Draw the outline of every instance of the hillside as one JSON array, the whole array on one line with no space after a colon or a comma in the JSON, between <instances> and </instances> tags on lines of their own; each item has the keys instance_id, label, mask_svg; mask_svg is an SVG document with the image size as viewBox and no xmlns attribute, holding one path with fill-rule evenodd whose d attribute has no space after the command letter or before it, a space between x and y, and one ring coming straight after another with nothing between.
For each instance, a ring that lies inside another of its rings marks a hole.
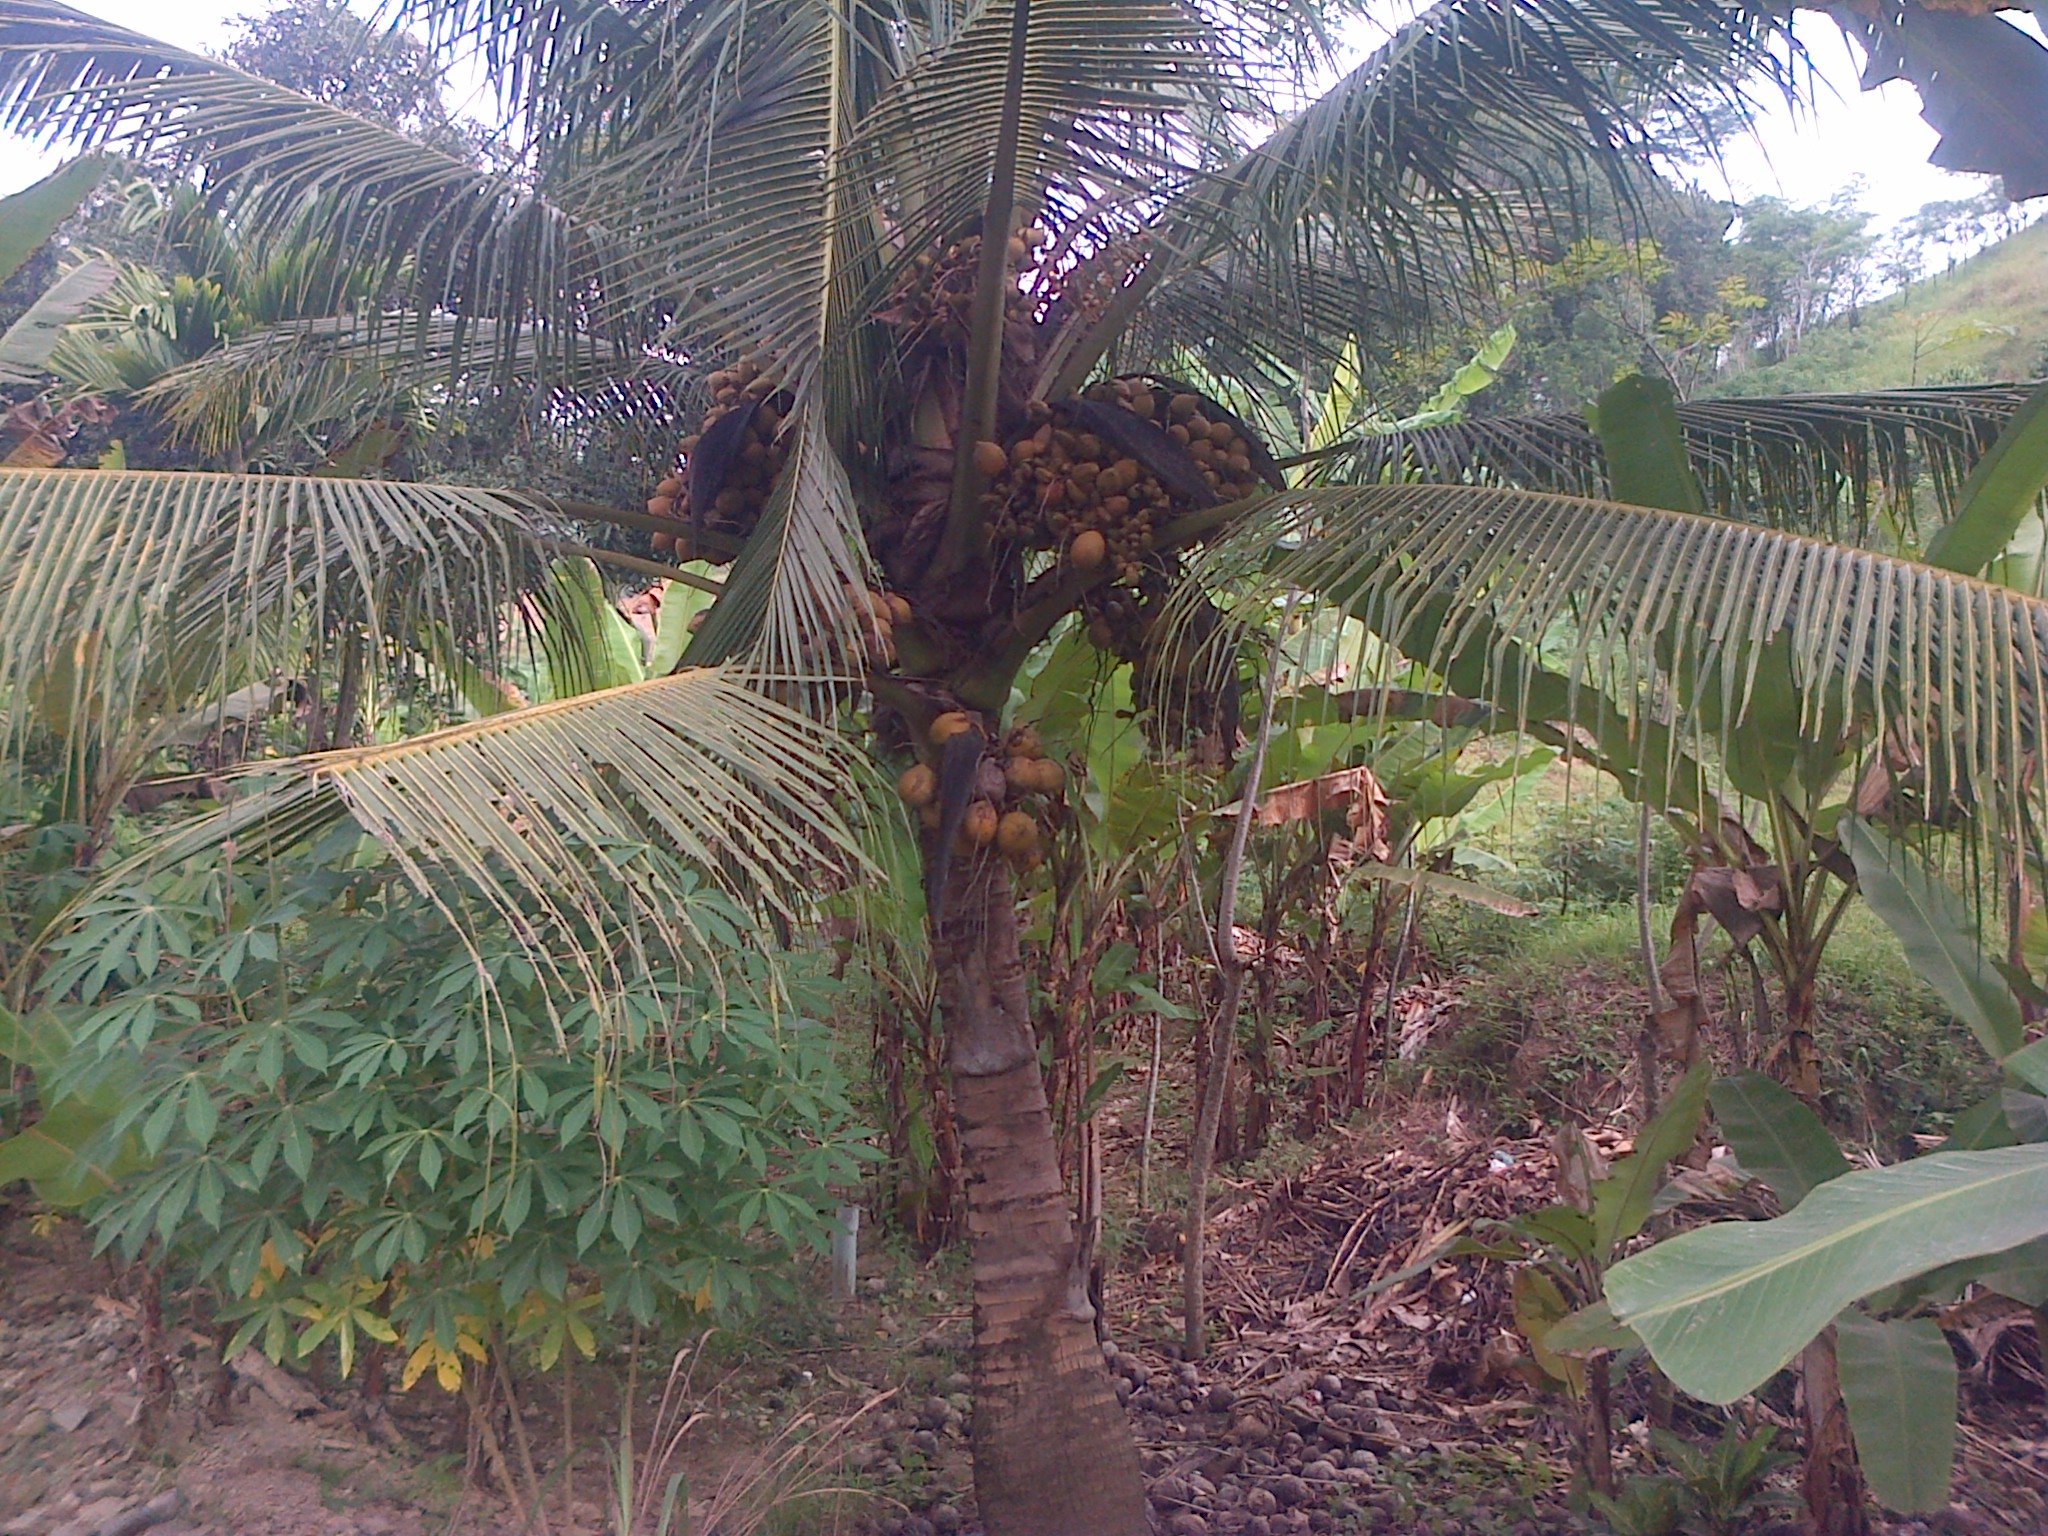
<instances>
[{"instance_id":1,"label":"hillside","mask_svg":"<svg viewBox=\"0 0 2048 1536\"><path fill-rule=\"evenodd\" d=\"M1756 395L1822 391L1842 392L1931 383L2018 380L2048 375L2048 222L2039 222L1939 275L1827 325L1785 362L1723 377L1710 392L1720 395Z\"/></svg>"}]
</instances>

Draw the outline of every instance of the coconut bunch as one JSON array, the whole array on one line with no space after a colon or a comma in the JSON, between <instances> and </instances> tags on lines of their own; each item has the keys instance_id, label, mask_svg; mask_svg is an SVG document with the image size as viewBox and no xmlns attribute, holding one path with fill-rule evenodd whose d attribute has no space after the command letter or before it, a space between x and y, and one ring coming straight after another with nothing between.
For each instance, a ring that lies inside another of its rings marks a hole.
<instances>
[{"instance_id":1,"label":"coconut bunch","mask_svg":"<svg viewBox=\"0 0 2048 1536\"><path fill-rule=\"evenodd\" d=\"M857 652L856 659L871 671L893 667L896 661L895 632L914 620L910 601L901 594L846 585L843 589L846 622L833 634L803 642L807 654L817 645L837 660L843 657L850 643Z\"/></svg>"},{"instance_id":2,"label":"coconut bunch","mask_svg":"<svg viewBox=\"0 0 2048 1536\"><path fill-rule=\"evenodd\" d=\"M1130 662L1141 658L1179 578L1175 566L1163 557L1145 562L1136 580L1128 584L1107 584L1090 589L1082 598L1082 615L1087 636L1093 645Z\"/></svg>"},{"instance_id":3,"label":"coconut bunch","mask_svg":"<svg viewBox=\"0 0 2048 1536\"><path fill-rule=\"evenodd\" d=\"M1278 483L1275 468L1256 436L1244 422L1216 402L1192 391L1177 389L1168 383L1135 376L1114 379L1084 392L1087 397L1114 404L1147 421L1163 426L1168 438L1184 449L1219 502L1232 502L1255 494L1265 485Z\"/></svg>"},{"instance_id":4,"label":"coconut bunch","mask_svg":"<svg viewBox=\"0 0 2048 1536\"><path fill-rule=\"evenodd\" d=\"M712 402L696 432L681 440L675 470L660 481L645 508L651 516L677 518L726 537L743 539L755 526L788 456L782 426L793 405L792 397L780 388L779 376L756 355L709 375ZM688 540L659 531L651 539L656 551L682 550Z\"/></svg>"},{"instance_id":5,"label":"coconut bunch","mask_svg":"<svg viewBox=\"0 0 2048 1536\"><path fill-rule=\"evenodd\" d=\"M934 250L918 253L906 267L886 302L873 313L896 331L905 354L923 345L963 348L969 339L974 292L978 278L982 239L978 232ZM1005 356L1028 365L1036 351L1035 301L1013 279L1005 283ZM1005 268L1015 278L1051 240L1049 234L1035 223L1023 222L1009 235Z\"/></svg>"},{"instance_id":6,"label":"coconut bunch","mask_svg":"<svg viewBox=\"0 0 2048 1536\"><path fill-rule=\"evenodd\" d=\"M963 858L991 848L1024 872L1037 868L1044 860L1041 818L1063 794L1067 775L1061 764L1047 757L1036 729L1024 725L1009 732L977 760L969 798L954 841L954 851ZM921 761L904 772L898 783L899 795L928 831L939 831L943 822L940 778L933 764ZM930 755L937 760L954 737L981 729L965 711L940 713L929 728Z\"/></svg>"},{"instance_id":7,"label":"coconut bunch","mask_svg":"<svg viewBox=\"0 0 2048 1536\"><path fill-rule=\"evenodd\" d=\"M1073 401L1027 403L1028 432L1006 445L988 442L976 446L977 464L990 479L985 508L996 538L1025 548L1057 550L1066 564L1085 574L1108 567L1112 581L1137 586L1163 527L1195 510L1248 496L1261 487L1270 460L1238 419L1198 395L1137 378L1121 378L1092 388Z\"/></svg>"}]
</instances>

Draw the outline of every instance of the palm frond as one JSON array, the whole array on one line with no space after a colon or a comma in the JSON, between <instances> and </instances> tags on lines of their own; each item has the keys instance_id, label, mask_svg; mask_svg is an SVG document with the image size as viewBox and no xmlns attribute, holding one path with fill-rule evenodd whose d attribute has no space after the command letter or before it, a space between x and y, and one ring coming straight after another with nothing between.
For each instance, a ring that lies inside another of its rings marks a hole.
<instances>
[{"instance_id":1,"label":"palm frond","mask_svg":"<svg viewBox=\"0 0 2048 1536\"><path fill-rule=\"evenodd\" d=\"M138 403L161 414L178 439L212 455L236 449L253 457L282 436L329 424L348 426L391 410L393 403L410 392L471 387L541 387L575 394L633 374L641 360L590 336L550 341L545 326L503 327L490 319L467 322L446 314L392 313L374 316L346 314L280 322L250 331L215 349L170 368L135 392ZM485 356L491 360L482 380L470 378L469 369Z\"/></svg>"},{"instance_id":2,"label":"palm frond","mask_svg":"<svg viewBox=\"0 0 2048 1536\"><path fill-rule=\"evenodd\" d=\"M2026 764L2040 754L2043 695L2048 689L2048 604L2005 588L1889 556L1732 521L1521 491L1454 486L1393 485L1287 493L1262 505L1200 562L1204 585L1234 593L1241 614L1261 614L1286 591L1313 590L1431 668L1482 655L1485 676L1460 679L1498 698L1518 697L1530 668L1547 669L1603 694L1644 733L1726 735L1744 723L1766 650L1784 666L1806 730L1849 719L1912 753L2010 833L2045 792Z\"/></svg>"},{"instance_id":3,"label":"palm frond","mask_svg":"<svg viewBox=\"0 0 2048 1536\"><path fill-rule=\"evenodd\" d=\"M1976 463L2038 386L1996 384L1875 391L1855 394L1693 400L1676 407L1687 450L1711 510L1721 516L1854 538L1864 537L1880 513L1910 512L1915 491L1924 484L1944 518L1954 513L1956 495ZM1364 435L1318 470L1325 483L1357 483L1412 477L1434 482L1494 484L1591 497L1609 494L1600 440L1580 414L1557 412L1517 417L1477 417L1397 432Z\"/></svg>"},{"instance_id":4,"label":"palm frond","mask_svg":"<svg viewBox=\"0 0 2048 1536\"><path fill-rule=\"evenodd\" d=\"M232 842L238 858L270 856L351 821L373 837L464 932L474 926L456 906L473 900L503 920L556 983L582 988L601 1011L618 1009L658 962L736 942L691 928L691 887L707 880L750 907L797 919L808 911L823 871L849 875L864 868L858 836L835 808L860 770L838 736L751 688L733 670L691 669L662 678L524 708L391 744L318 754L246 771L223 810L181 829L147 856L159 866Z\"/></svg>"},{"instance_id":5,"label":"palm frond","mask_svg":"<svg viewBox=\"0 0 2048 1536\"><path fill-rule=\"evenodd\" d=\"M122 738L147 751L153 722L212 697L252 666L315 645L331 626L351 626L371 648L411 645L421 626L439 625L487 650L495 648L504 605L530 580L538 505L515 494L453 486L181 472L0 470L0 700L6 703L5 731L17 752L32 730L46 727L71 745Z\"/></svg>"},{"instance_id":6,"label":"palm frond","mask_svg":"<svg viewBox=\"0 0 2048 1536\"><path fill-rule=\"evenodd\" d=\"M684 654L686 665L709 665L743 659L755 673L778 679L805 678L829 687L864 673L863 646L875 627L863 595L871 582L871 566L850 482L815 411L796 424L797 442L760 522L736 560L719 599Z\"/></svg>"},{"instance_id":7,"label":"palm frond","mask_svg":"<svg viewBox=\"0 0 2048 1536\"><path fill-rule=\"evenodd\" d=\"M334 237L384 262L384 303L399 306L404 297L502 321L508 335L537 316L553 319L559 335L575 329L570 319L627 253L603 225L577 217L522 178L485 167L208 57L175 48L51 0L0 0L0 130L115 151L178 171L203 171L210 194L226 202L242 229L289 233L317 200Z\"/></svg>"},{"instance_id":8,"label":"palm frond","mask_svg":"<svg viewBox=\"0 0 2048 1536\"><path fill-rule=\"evenodd\" d=\"M1767 47L1784 23L1775 12L1721 0L1437 0L1305 110L1178 202L1156 233L1156 253L1110 323L1117 329L1147 300L1185 281L1221 297L1249 291L1282 297L1283 314L1239 316L1228 303L1202 305L1197 338L1220 337L1239 354L1332 358L1348 334L1374 334L1374 316L1358 309L1393 294L1431 298L1440 308L1548 230L1574 226L1598 202L1633 207L1647 182L1648 123L1660 113L1696 114L1704 94L1733 95L1732 81L1761 70L1789 82ZM1071 388L1090 360L1084 353L1059 381Z\"/></svg>"}]
</instances>

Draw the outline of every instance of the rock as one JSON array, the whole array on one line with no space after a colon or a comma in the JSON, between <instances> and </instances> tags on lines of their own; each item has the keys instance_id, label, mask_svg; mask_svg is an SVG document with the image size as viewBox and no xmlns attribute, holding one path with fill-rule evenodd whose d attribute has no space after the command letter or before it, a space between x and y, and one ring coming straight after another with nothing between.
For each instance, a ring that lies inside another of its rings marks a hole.
<instances>
[{"instance_id":1,"label":"rock","mask_svg":"<svg viewBox=\"0 0 2048 1536\"><path fill-rule=\"evenodd\" d=\"M940 1448L939 1436L933 1431L921 1428L911 1436L911 1445L928 1459L936 1456Z\"/></svg>"},{"instance_id":2,"label":"rock","mask_svg":"<svg viewBox=\"0 0 2048 1536\"><path fill-rule=\"evenodd\" d=\"M1183 1386L1193 1387L1199 1384L1199 1369L1192 1363L1184 1362L1176 1365L1173 1374Z\"/></svg>"},{"instance_id":3,"label":"rock","mask_svg":"<svg viewBox=\"0 0 2048 1536\"><path fill-rule=\"evenodd\" d=\"M1191 1511L1184 1511L1172 1517L1167 1527L1170 1536L1209 1536L1209 1524L1203 1516Z\"/></svg>"},{"instance_id":4,"label":"rock","mask_svg":"<svg viewBox=\"0 0 2048 1536\"><path fill-rule=\"evenodd\" d=\"M1273 1494L1282 1508L1291 1509L1307 1503L1312 1495L1308 1484L1298 1475L1288 1474L1276 1479L1271 1486Z\"/></svg>"},{"instance_id":5,"label":"rock","mask_svg":"<svg viewBox=\"0 0 2048 1536\"><path fill-rule=\"evenodd\" d=\"M956 1371L946 1374L938 1384L939 1393L949 1396L972 1394L972 1378L965 1373Z\"/></svg>"},{"instance_id":6,"label":"rock","mask_svg":"<svg viewBox=\"0 0 2048 1536\"><path fill-rule=\"evenodd\" d=\"M1282 1451L1289 1456L1297 1456L1304 1448L1306 1443L1303 1437L1297 1432L1290 1431L1283 1435L1280 1443Z\"/></svg>"},{"instance_id":7,"label":"rock","mask_svg":"<svg viewBox=\"0 0 2048 1536\"><path fill-rule=\"evenodd\" d=\"M1254 1414L1244 1414L1234 1420L1228 1432L1228 1438L1234 1443L1249 1447L1264 1445L1270 1439L1270 1432L1263 1420Z\"/></svg>"},{"instance_id":8,"label":"rock","mask_svg":"<svg viewBox=\"0 0 2048 1536\"><path fill-rule=\"evenodd\" d=\"M1184 1477L1176 1474L1159 1478L1151 1487L1150 1496L1154 1502L1164 1504L1178 1504L1188 1502L1191 1492L1188 1482Z\"/></svg>"},{"instance_id":9,"label":"rock","mask_svg":"<svg viewBox=\"0 0 2048 1536\"><path fill-rule=\"evenodd\" d=\"M1379 1459L1376 1454L1369 1450L1359 1449L1348 1453L1345 1464L1352 1469L1376 1470L1379 1464Z\"/></svg>"},{"instance_id":10,"label":"rock","mask_svg":"<svg viewBox=\"0 0 2048 1536\"><path fill-rule=\"evenodd\" d=\"M1337 1398L1343 1394L1343 1381L1334 1374L1326 1373L1316 1378L1315 1389L1320 1392L1326 1400Z\"/></svg>"},{"instance_id":11,"label":"rock","mask_svg":"<svg viewBox=\"0 0 2048 1536\"><path fill-rule=\"evenodd\" d=\"M130 1506L120 1514L100 1526L97 1536L138 1536L142 1532L162 1525L182 1513L185 1507L184 1494L173 1487L145 1501Z\"/></svg>"},{"instance_id":12,"label":"rock","mask_svg":"<svg viewBox=\"0 0 2048 1536\"><path fill-rule=\"evenodd\" d=\"M21 1512L0 1524L0 1536L41 1536L56 1519L55 1511L39 1506Z\"/></svg>"},{"instance_id":13,"label":"rock","mask_svg":"<svg viewBox=\"0 0 2048 1536\"><path fill-rule=\"evenodd\" d=\"M40 1409L31 1411L20 1420L13 1430L13 1436L17 1441L25 1443L39 1437L50 1430L53 1422L50 1414Z\"/></svg>"},{"instance_id":14,"label":"rock","mask_svg":"<svg viewBox=\"0 0 2048 1536\"><path fill-rule=\"evenodd\" d=\"M1245 1536L1272 1536L1271 1518L1262 1514L1249 1518L1244 1527Z\"/></svg>"},{"instance_id":15,"label":"rock","mask_svg":"<svg viewBox=\"0 0 2048 1536\"><path fill-rule=\"evenodd\" d=\"M73 1433L92 1416L95 1406L92 1402L81 1400L73 1400L58 1406L50 1415L51 1422L60 1430L66 1433Z\"/></svg>"},{"instance_id":16,"label":"rock","mask_svg":"<svg viewBox=\"0 0 2048 1536\"><path fill-rule=\"evenodd\" d=\"M1301 1475L1310 1481L1333 1482L1337 1479L1338 1469L1333 1463L1325 1459L1316 1459L1305 1464L1301 1469Z\"/></svg>"},{"instance_id":17,"label":"rock","mask_svg":"<svg viewBox=\"0 0 2048 1536\"><path fill-rule=\"evenodd\" d=\"M104 1524L122 1513L125 1507L124 1501L116 1498L102 1498L84 1503L67 1519L53 1529L49 1536L98 1536Z\"/></svg>"},{"instance_id":18,"label":"rock","mask_svg":"<svg viewBox=\"0 0 2048 1536\"><path fill-rule=\"evenodd\" d=\"M953 1505L941 1503L933 1506L927 1513L927 1517L935 1531L941 1536L948 1536L959 1531L964 1523L963 1517Z\"/></svg>"},{"instance_id":19,"label":"rock","mask_svg":"<svg viewBox=\"0 0 2048 1536\"><path fill-rule=\"evenodd\" d=\"M1244 1499L1244 1507L1249 1514L1269 1516L1277 1512L1279 1505L1276 1495L1268 1488L1255 1486L1246 1492Z\"/></svg>"},{"instance_id":20,"label":"rock","mask_svg":"<svg viewBox=\"0 0 2048 1536\"><path fill-rule=\"evenodd\" d=\"M929 1519L912 1514L903 1521L901 1529L902 1536L937 1536L936 1528Z\"/></svg>"},{"instance_id":21,"label":"rock","mask_svg":"<svg viewBox=\"0 0 2048 1536\"><path fill-rule=\"evenodd\" d=\"M1219 1383L1209 1387L1203 1397L1204 1406L1211 1411L1227 1411L1237 1402L1237 1394L1228 1384Z\"/></svg>"}]
</instances>

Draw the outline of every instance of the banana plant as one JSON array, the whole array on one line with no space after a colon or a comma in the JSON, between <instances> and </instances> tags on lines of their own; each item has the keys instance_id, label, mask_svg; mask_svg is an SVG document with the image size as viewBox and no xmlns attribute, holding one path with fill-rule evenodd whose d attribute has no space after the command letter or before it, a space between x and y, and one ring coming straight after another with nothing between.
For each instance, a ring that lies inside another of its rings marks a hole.
<instances>
[{"instance_id":1,"label":"banana plant","mask_svg":"<svg viewBox=\"0 0 2048 1536\"><path fill-rule=\"evenodd\" d=\"M1705 1113L1712 1073L1702 1064L1683 1078L1659 1113L1644 1125L1629 1153L1604 1167L1585 1136L1568 1127L1558 1136L1563 1201L1493 1223L1452 1247L1448 1252L1513 1263L1513 1314L1537 1372L1581 1406L1580 1469L1594 1495L1614 1497L1609 1375L1639 1344L1625 1332L1604 1339L1593 1334L1588 1312L1599 1307L1610 1271L1652 1216L1683 1201L1683 1191L1665 1183L1665 1169L1694 1145ZM1620 1354L1610 1357L1607 1345L1620 1345Z\"/></svg>"},{"instance_id":2,"label":"banana plant","mask_svg":"<svg viewBox=\"0 0 2048 1536\"><path fill-rule=\"evenodd\" d=\"M1719 1403L1742 1395L1829 1333L1858 1460L1880 1502L1903 1513L1924 1513L1947 1508L1956 1438L1958 1371L1933 1312L1973 1283L2037 1309L2048 1304L2048 1216L2039 1206L2048 1166L2048 1044L2026 1042L2019 991L2034 991L2033 977L1985 954L1963 898L1896 840L1858 817L1844 817L1838 832L1866 900L1901 940L1915 969L1965 1024L2007 1078L2001 1094L1958 1117L1957 1133L1936 1153L1889 1168L1857 1172L1813 1109L1777 1081L1750 1071L1715 1083L1710 1096L1717 1123L1744 1171L1767 1185L1787 1214L1770 1222L1716 1225L1664 1241L1612 1270L1598 1316L1620 1322L1683 1390Z\"/></svg>"}]
</instances>

